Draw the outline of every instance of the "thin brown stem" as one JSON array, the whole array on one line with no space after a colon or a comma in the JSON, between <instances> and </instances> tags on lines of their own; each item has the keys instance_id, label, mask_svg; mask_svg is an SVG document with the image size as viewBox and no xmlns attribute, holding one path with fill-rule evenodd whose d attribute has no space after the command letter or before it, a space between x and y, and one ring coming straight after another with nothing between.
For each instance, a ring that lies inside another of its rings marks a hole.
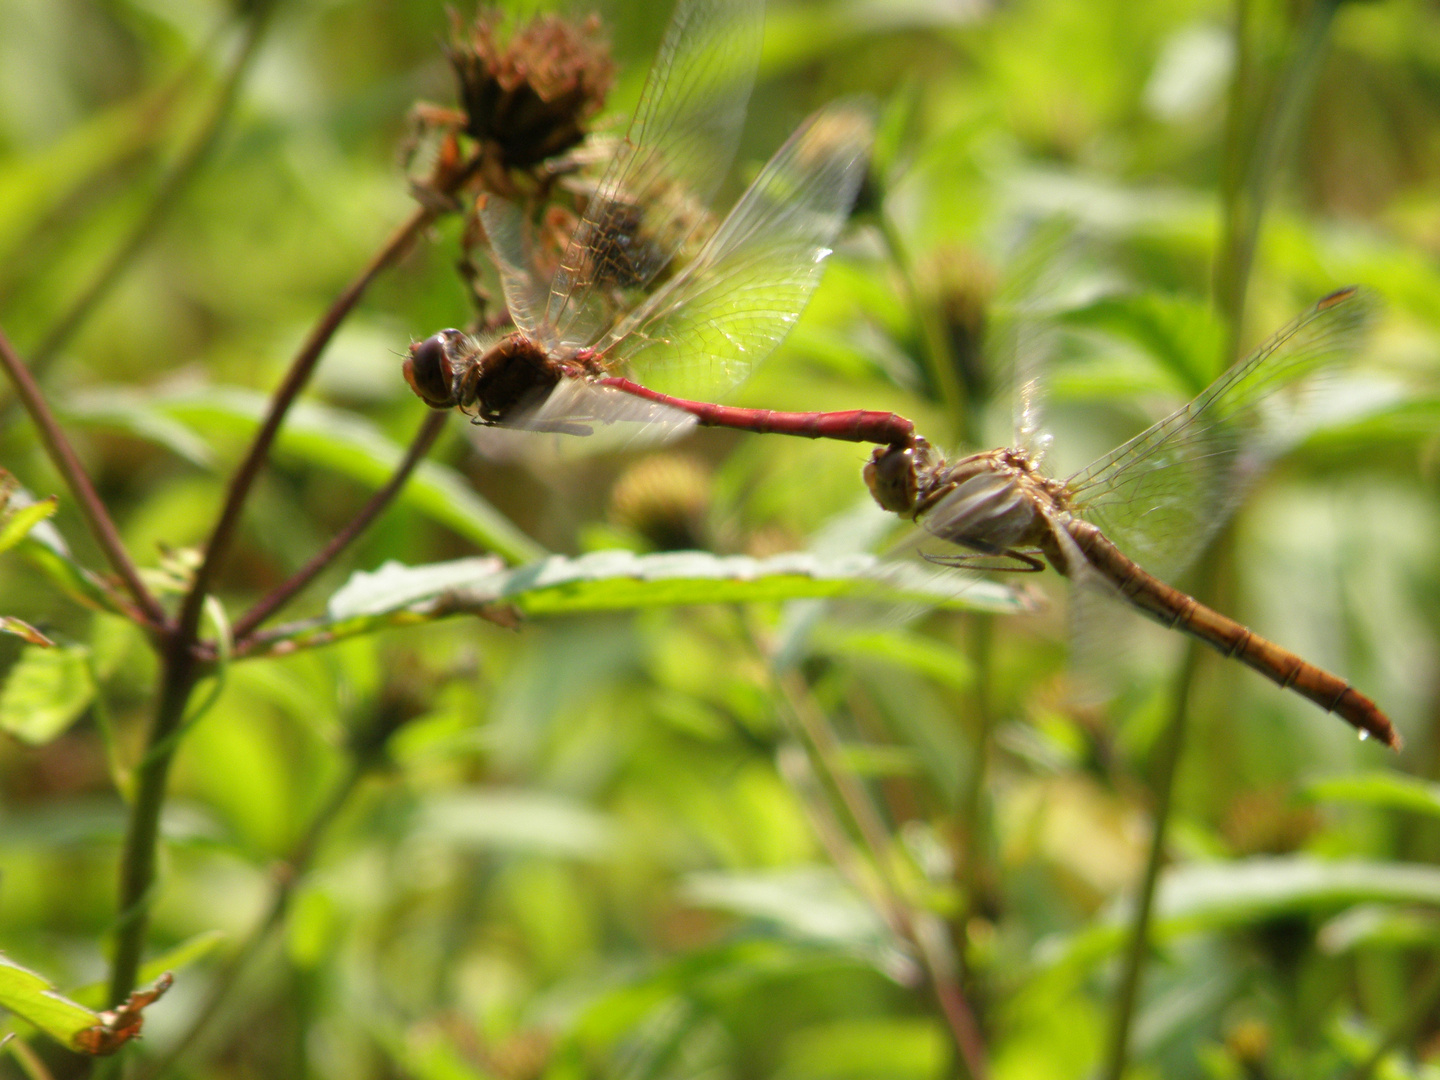
<instances>
[{"instance_id":1,"label":"thin brown stem","mask_svg":"<svg viewBox=\"0 0 1440 1080\"><path fill-rule=\"evenodd\" d=\"M206 555L185 598L178 623L180 634L193 643L205 596L234 539L243 508L288 411L308 381L326 345L375 277L402 256L440 211L422 206L397 230L357 278L339 295L309 334L271 400L269 412L232 479L225 501L206 547Z\"/></svg>"},{"instance_id":2,"label":"thin brown stem","mask_svg":"<svg viewBox=\"0 0 1440 1080\"><path fill-rule=\"evenodd\" d=\"M233 627L234 647L241 651L255 630L285 606L332 562L340 552L356 539L393 500L433 444L448 420L448 413L433 411L427 415L402 461L385 485L376 491L352 520L297 572L254 605Z\"/></svg>"},{"instance_id":3,"label":"thin brown stem","mask_svg":"<svg viewBox=\"0 0 1440 1080\"><path fill-rule=\"evenodd\" d=\"M70 306L58 317L33 351L35 369L41 372L80 328L112 289L135 258L150 242L179 203L181 193L190 185L215 147L220 133L232 112L242 82L263 38L274 3L264 2L248 5L250 16L244 25L242 41L209 112L184 151L158 184L146 212Z\"/></svg>"},{"instance_id":4,"label":"thin brown stem","mask_svg":"<svg viewBox=\"0 0 1440 1080\"><path fill-rule=\"evenodd\" d=\"M910 911L892 874L893 845L868 794L841 761L841 748L827 722L812 708L809 692L794 673L779 676L778 683L797 722L864 840L885 892L883 909L893 929L913 946L925 971L926 979L939 1004L969 1077L984 1080L988 1073L983 1037L974 1013L960 985L951 957Z\"/></svg>"},{"instance_id":5,"label":"thin brown stem","mask_svg":"<svg viewBox=\"0 0 1440 1080\"><path fill-rule=\"evenodd\" d=\"M159 602L145 586L121 539L115 526L84 468L49 407L29 370L14 350L5 334L0 330L0 365L9 377L19 398L35 424L51 462L62 475L92 536L115 574L120 578L145 621L153 627L163 626L167 616Z\"/></svg>"}]
</instances>

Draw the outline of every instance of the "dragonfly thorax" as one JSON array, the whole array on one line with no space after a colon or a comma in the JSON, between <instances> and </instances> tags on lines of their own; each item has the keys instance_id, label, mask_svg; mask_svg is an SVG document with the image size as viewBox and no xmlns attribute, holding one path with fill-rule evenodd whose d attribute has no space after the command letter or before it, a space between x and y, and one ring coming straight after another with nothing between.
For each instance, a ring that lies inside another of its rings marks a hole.
<instances>
[{"instance_id":1,"label":"dragonfly thorax","mask_svg":"<svg viewBox=\"0 0 1440 1080\"><path fill-rule=\"evenodd\" d=\"M434 409L457 408L473 412L479 423L499 424L542 401L569 369L538 342L522 332L513 332L485 347L457 329L445 329L412 346L401 370L413 391Z\"/></svg>"},{"instance_id":2,"label":"dragonfly thorax","mask_svg":"<svg viewBox=\"0 0 1440 1080\"><path fill-rule=\"evenodd\" d=\"M459 403L464 410L473 407L477 421L488 424L498 424L538 405L567 373L565 365L555 359L545 347L524 333L516 331L502 338L480 354L468 371L461 372L458 377Z\"/></svg>"}]
</instances>

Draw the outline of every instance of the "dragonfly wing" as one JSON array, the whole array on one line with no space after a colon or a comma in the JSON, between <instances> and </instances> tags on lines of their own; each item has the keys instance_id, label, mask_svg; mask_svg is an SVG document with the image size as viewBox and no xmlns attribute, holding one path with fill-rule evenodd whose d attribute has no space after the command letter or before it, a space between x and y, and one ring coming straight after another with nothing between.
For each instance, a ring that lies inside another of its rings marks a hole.
<instances>
[{"instance_id":1,"label":"dragonfly wing","mask_svg":"<svg viewBox=\"0 0 1440 1080\"><path fill-rule=\"evenodd\" d=\"M1181 572L1214 534L1261 471L1301 433L1302 402L1281 390L1303 391L1305 377L1315 375L1357 350L1376 304L1368 293L1353 287L1327 296L1245 359L1237 363L1194 400L1071 478L1067 484L1084 514L1140 565L1163 577Z\"/></svg>"},{"instance_id":2,"label":"dragonfly wing","mask_svg":"<svg viewBox=\"0 0 1440 1080\"><path fill-rule=\"evenodd\" d=\"M565 346L584 347L595 342L698 231L706 227L710 201L726 174L736 148L758 62L763 20L763 0L680 0L649 74L635 116L569 243L549 293L547 316Z\"/></svg>"},{"instance_id":3,"label":"dragonfly wing","mask_svg":"<svg viewBox=\"0 0 1440 1080\"><path fill-rule=\"evenodd\" d=\"M580 378L563 379L542 402L518 416L506 420L505 426L471 425L470 438L483 455L491 460L510 461L523 460L532 465L548 460L567 460L597 453L618 452L670 442L694 428L697 419L689 413Z\"/></svg>"},{"instance_id":4,"label":"dragonfly wing","mask_svg":"<svg viewBox=\"0 0 1440 1080\"><path fill-rule=\"evenodd\" d=\"M487 196L480 208L480 215L501 282L508 310L516 327L533 338L542 338L541 329L547 295L536 266L534 246L530 223L515 203L492 194Z\"/></svg>"},{"instance_id":5,"label":"dragonfly wing","mask_svg":"<svg viewBox=\"0 0 1440 1080\"><path fill-rule=\"evenodd\" d=\"M869 110L859 102L836 102L811 116L772 158L703 249L682 270L604 339L599 350L609 359L630 362L637 381L667 394L709 400L738 383L781 342L805 307L823 271L823 263L847 217L866 170L874 123Z\"/></svg>"}]
</instances>

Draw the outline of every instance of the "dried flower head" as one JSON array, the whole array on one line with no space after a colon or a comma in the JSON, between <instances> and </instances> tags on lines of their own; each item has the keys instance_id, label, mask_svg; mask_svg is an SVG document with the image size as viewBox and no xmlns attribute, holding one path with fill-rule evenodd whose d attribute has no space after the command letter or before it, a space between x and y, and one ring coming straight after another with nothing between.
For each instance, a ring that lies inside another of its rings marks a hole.
<instances>
[{"instance_id":1,"label":"dried flower head","mask_svg":"<svg viewBox=\"0 0 1440 1080\"><path fill-rule=\"evenodd\" d=\"M709 506L712 485L709 473L702 462L682 454L658 454L639 460L621 475L612 491L609 517L617 524L642 536L658 551L682 550L706 546L705 514Z\"/></svg>"},{"instance_id":2,"label":"dried flower head","mask_svg":"<svg viewBox=\"0 0 1440 1080\"><path fill-rule=\"evenodd\" d=\"M587 121L600 109L613 82L615 68L606 43L599 38L600 20L593 15L579 25L552 14L538 16L509 35L506 42L500 14L492 10L481 11L468 29L454 16L454 41L446 51L459 79L461 103L466 114L465 130L476 139L499 148L504 166L525 169L572 148L585 137Z\"/></svg>"}]
</instances>

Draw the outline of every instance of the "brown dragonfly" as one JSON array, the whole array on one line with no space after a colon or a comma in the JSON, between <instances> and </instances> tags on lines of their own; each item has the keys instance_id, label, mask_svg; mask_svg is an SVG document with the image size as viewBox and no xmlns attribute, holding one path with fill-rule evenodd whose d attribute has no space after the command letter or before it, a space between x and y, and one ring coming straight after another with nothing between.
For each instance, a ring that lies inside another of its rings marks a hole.
<instances>
[{"instance_id":1,"label":"brown dragonfly","mask_svg":"<svg viewBox=\"0 0 1440 1080\"><path fill-rule=\"evenodd\" d=\"M876 449L863 474L870 491L882 508L918 520L926 535L967 551L919 551L928 561L972 569L1038 573L1047 564L1078 584L1097 587L1168 627L1185 632L1347 720L1365 738L1372 735L1398 751L1402 740L1377 704L1340 678L1311 664L1162 581L1121 550L1125 549L1168 575L1182 570L1234 507L1246 483L1280 447L1265 435L1286 417L1285 391L1353 349L1373 307L1365 293L1353 287L1329 294L1246 359L1237 363L1191 402L1065 481L1045 476L1035 455L1023 449L997 449L946 462L923 438Z\"/></svg>"},{"instance_id":2,"label":"brown dragonfly","mask_svg":"<svg viewBox=\"0 0 1440 1080\"><path fill-rule=\"evenodd\" d=\"M902 442L914 432L909 422L888 412L783 413L710 404L737 384L782 341L808 301L865 174L873 124L869 109L854 100L835 103L809 117L762 170L723 222L716 225L707 208L735 150L757 61L762 19L762 0L680 0L630 126L594 188L559 260L549 266L530 217L515 202L489 194L479 210L515 330L488 341L447 328L411 346L402 371L412 390L433 408L459 408L480 425L580 434L623 420L679 428L695 424L879 443Z\"/></svg>"}]
</instances>

